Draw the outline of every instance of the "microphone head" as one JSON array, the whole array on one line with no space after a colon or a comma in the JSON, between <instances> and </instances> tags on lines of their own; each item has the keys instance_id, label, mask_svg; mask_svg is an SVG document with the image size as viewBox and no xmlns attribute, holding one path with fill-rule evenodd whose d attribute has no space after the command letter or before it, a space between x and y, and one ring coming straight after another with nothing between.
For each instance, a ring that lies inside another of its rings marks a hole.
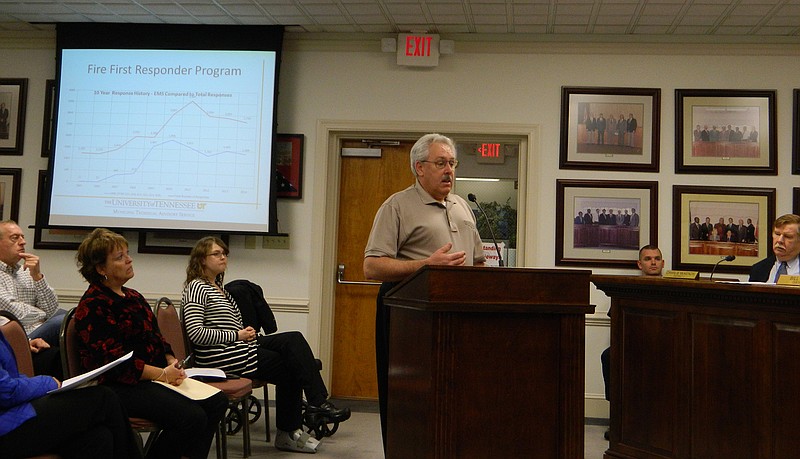
<instances>
[{"instance_id":1,"label":"microphone head","mask_svg":"<svg viewBox=\"0 0 800 459\"><path fill-rule=\"evenodd\" d=\"M735 260L736 256L734 255L729 255L724 258L725 261L731 261Z\"/></svg>"},{"instance_id":2,"label":"microphone head","mask_svg":"<svg viewBox=\"0 0 800 459\"><path fill-rule=\"evenodd\" d=\"M477 202L475 194L471 193L469 193L468 196L468 200L474 202L478 203Z\"/></svg>"}]
</instances>

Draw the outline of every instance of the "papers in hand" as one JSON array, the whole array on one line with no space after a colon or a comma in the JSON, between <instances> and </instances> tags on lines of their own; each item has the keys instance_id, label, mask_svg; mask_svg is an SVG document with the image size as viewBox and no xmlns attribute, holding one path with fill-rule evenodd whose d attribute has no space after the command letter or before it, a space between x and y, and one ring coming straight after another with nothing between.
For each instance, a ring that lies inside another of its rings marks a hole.
<instances>
[{"instance_id":1,"label":"papers in hand","mask_svg":"<svg viewBox=\"0 0 800 459\"><path fill-rule=\"evenodd\" d=\"M161 381L151 381L154 383L161 385L177 392L193 400L203 400L221 391L220 389L196 380L189 378L185 378L178 387Z\"/></svg>"},{"instance_id":2,"label":"papers in hand","mask_svg":"<svg viewBox=\"0 0 800 459\"><path fill-rule=\"evenodd\" d=\"M216 380L226 380L226 374L222 370L215 368L190 368L184 370L188 378L193 378L199 380L207 380L211 381Z\"/></svg>"},{"instance_id":3,"label":"papers in hand","mask_svg":"<svg viewBox=\"0 0 800 459\"><path fill-rule=\"evenodd\" d=\"M63 381L61 387L48 392L51 393L55 393L75 389L93 384L95 383L96 378L127 360L133 357L133 350L123 356L103 366L80 375Z\"/></svg>"}]
</instances>

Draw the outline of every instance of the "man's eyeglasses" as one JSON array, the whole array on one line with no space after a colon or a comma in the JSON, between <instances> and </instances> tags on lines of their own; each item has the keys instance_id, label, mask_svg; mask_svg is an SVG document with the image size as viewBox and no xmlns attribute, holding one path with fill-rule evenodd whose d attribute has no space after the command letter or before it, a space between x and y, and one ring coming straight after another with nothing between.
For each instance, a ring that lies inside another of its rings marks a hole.
<instances>
[{"instance_id":1,"label":"man's eyeglasses","mask_svg":"<svg viewBox=\"0 0 800 459\"><path fill-rule=\"evenodd\" d=\"M439 159L435 161L422 160L418 162L431 163L438 169L443 169L448 163L452 169L456 169L459 163L460 162L456 159L447 160Z\"/></svg>"},{"instance_id":2,"label":"man's eyeglasses","mask_svg":"<svg viewBox=\"0 0 800 459\"><path fill-rule=\"evenodd\" d=\"M215 251L206 255L209 256L214 257L220 259L229 257L228 256L228 254L224 252L218 251Z\"/></svg>"}]
</instances>

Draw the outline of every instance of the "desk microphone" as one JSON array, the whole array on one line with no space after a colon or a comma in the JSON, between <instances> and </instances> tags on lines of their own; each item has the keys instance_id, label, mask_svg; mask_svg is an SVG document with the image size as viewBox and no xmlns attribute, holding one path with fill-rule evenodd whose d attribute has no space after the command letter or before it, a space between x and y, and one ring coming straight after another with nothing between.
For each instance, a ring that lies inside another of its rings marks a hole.
<instances>
[{"instance_id":1,"label":"desk microphone","mask_svg":"<svg viewBox=\"0 0 800 459\"><path fill-rule=\"evenodd\" d=\"M468 193L468 199L473 202L474 202L483 215L487 223L488 229L489 227L491 237L498 255L499 266L503 268L504 264L499 247L493 231L493 226L491 221L488 217L484 210L478 202L476 196L472 193Z\"/></svg>"},{"instance_id":2,"label":"desk microphone","mask_svg":"<svg viewBox=\"0 0 800 459\"><path fill-rule=\"evenodd\" d=\"M729 255L722 258L717 262L716 263L713 268L710 275L709 279L710 281L713 277L714 272L719 264L724 261L729 262L735 260L735 255Z\"/></svg>"}]
</instances>

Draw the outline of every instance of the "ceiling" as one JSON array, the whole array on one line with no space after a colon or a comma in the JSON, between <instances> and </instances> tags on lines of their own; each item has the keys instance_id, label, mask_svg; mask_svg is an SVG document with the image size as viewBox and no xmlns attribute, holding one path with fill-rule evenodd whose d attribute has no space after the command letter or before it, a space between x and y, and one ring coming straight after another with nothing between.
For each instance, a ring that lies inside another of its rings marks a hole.
<instances>
[{"instance_id":1,"label":"ceiling","mask_svg":"<svg viewBox=\"0 0 800 459\"><path fill-rule=\"evenodd\" d=\"M20 31L52 29L52 22L101 22L268 25L279 24L287 26L287 32L304 33L372 33L427 32L444 34L495 34L544 37L579 36L589 40L623 36L663 39L694 38L731 43L747 39L765 42L800 43L800 0L60 0L0 0L0 31Z\"/></svg>"}]
</instances>

